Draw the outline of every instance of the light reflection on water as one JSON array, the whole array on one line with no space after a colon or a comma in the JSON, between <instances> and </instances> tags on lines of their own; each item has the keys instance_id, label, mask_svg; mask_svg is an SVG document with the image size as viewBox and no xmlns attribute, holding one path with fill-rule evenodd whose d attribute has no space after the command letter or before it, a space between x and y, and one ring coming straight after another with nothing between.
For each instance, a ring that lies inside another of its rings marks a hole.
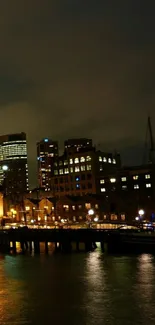
<instances>
[{"instance_id":1,"label":"light reflection on water","mask_svg":"<svg viewBox=\"0 0 155 325\"><path fill-rule=\"evenodd\" d=\"M116 325L129 325L146 324L153 325L155 322L155 310L154 306L155 296L155 258L151 255L144 254L137 256L108 256L101 253L99 248L94 253L70 254L63 255L55 254L51 256L42 255L37 257L25 256L8 256L0 259L0 325L47 325L51 324L84 325L99 325L103 324Z\"/></svg>"}]
</instances>

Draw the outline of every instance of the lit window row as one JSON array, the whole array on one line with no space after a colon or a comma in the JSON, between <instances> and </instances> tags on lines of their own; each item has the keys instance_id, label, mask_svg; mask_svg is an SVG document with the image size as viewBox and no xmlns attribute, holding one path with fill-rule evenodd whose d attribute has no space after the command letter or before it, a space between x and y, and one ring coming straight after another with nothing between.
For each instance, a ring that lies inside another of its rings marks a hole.
<instances>
[{"instance_id":1,"label":"lit window row","mask_svg":"<svg viewBox=\"0 0 155 325\"><path fill-rule=\"evenodd\" d=\"M146 188L151 188L151 184L149 182L147 185L146 183ZM139 189L139 185L137 184L135 184L134 187L134 189Z\"/></svg>"},{"instance_id":2,"label":"lit window row","mask_svg":"<svg viewBox=\"0 0 155 325\"><path fill-rule=\"evenodd\" d=\"M70 205L63 205L63 208L67 210L69 210L69 208L72 208L72 210L76 210L76 206L74 205L71 207L68 206ZM85 207L88 211L91 207L91 204L89 203L85 203ZM98 209L99 208L98 204L95 204L95 209ZM78 205L78 209L82 209L82 205Z\"/></svg>"},{"instance_id":3,"label":"lit window row","mask_svg":"<svg viewBox=\"0 0 155 325\"><path fill-rule=\"evenodd\" d=\"M139 176L138 175L134 175L133 178L133 180L138 180L139 178ZM121 180L122 182L126 182L127 181L127 177L122 177ZM151 178L150 174L146 174L145 177L145 179L150 179Z\"/></svg>"},{"instance_id":4,"label":"lit window row","mask_svg":"<svg viewBox=\"0 0 155 325\"><path fill-rule=\"evenodd\" d=\"M107 163L105 162L116 164L116 159L113 159L99 156L99 162L102 162Z\"/></svg>"},{"instance_id":5,"label":"lit window row","mask_svg":"<svg viewBox=\"0 0 155 325\"><path fill-rule=\"evenodd\" d=\"M85 166L75 166L74 168L72 167L63 169L60 169L59 172L60 175L65 174L69 174L70 171L70 173L84 171L88 170L86 171L91 171L91 165L87 165ZM55 170L54 173L54 175L58 175L58 170Z\"/></svg>"},{"instance_id":6,"label":"lit window row","mask_svg":"<svg viewBox=\"0 0 155 325\"><path fill-rule=\"evenodd\" d=\"M76 164L80 162L91 161L91 156L85 156L87 157L83 157L72 159L72 157L69 161L70 165L71 164L75 163Z\"/></svg>"}]
</instances>

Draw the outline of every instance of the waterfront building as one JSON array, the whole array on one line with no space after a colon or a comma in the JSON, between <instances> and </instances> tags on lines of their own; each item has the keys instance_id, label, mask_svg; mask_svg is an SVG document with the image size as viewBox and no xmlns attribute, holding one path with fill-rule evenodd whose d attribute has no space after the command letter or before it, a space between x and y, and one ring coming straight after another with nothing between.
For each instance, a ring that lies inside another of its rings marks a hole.
<instances>
[{"instance_id":1,"label":"waterfront building","mask_svg":"<svg viewBox=\"0 0 155 325\"><path fill-rule=\"evenodd\" d=\"M39 187L46 188L44 189L49 190L50 188L51 181L51 177L53 169L54 160L57 156L58 158L58 142L56 141L51 140L47 138L44 138L44 139L37 143L37 149L38 175L38 181Z\"/></svg>"},{"instance_id":2,"label":"waterfront building","mask_svg":"<svg viewBox=\"0 0 155 325\"><path fill-rule=\"evenodd\" d=\"M58 157L54 162L54 167L53 174L51 178L51 190L53 191L53 195L58 197L68 195L74 196L77 195L96 194L100 194L100 184L98 181L100 174L104 172L105 174L111 172L120 168L121 163L119 154L115 153L114 154L110 153L102 152L96 149L92 144L92 140L84 139L83 141L76 139L77 146L74 147L69 140L65 143L65 150L63 155ZM87 143L89 143L87 148Z\"/></svg>"},{"instance_id":3,"label":"waterfront building","mask_svg":"<svg viewBox=\"0 0 155 325\"><path fill-rule=\"evenodd\" d=\"M2 185L5 193L5 196L9 197L13 201L18 201L18 197L23 193L28 190L29 186L28 179L28 174L27 151L27 146L26 135L23 131L22 133L12 134L8 135L0 136L0 185Z\"/></svg>"}]
</instances>

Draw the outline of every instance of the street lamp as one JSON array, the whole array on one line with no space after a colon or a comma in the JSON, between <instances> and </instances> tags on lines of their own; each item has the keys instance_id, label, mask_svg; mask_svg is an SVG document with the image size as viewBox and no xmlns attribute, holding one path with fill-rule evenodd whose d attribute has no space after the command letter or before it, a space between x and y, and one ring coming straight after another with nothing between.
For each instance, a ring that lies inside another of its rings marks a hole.
<instances>
[{"instance_id":1,"label":"street lamp","mask_svg":"<svg viewBox=\"0 0 155 325\"><path fill-rule=\"evenodd\" d=\"M8 166L7 165L3 165L2 168L3 171L7 171L8 170Z\"/></svg>"},{"instance_id":2,"label":"street lamp","mask_svg":"<svg viewBox=\"0 0 155 325\"><path fill-rule=\"evenodd\" d=\"M144 216L145 212L143 209L140 209L138 212L139 216L142 217Z\"/></svg>"},{"instance_id":3,"label":"street lamp","mask_svg":"<svg viewBox=\"0 0 155 325\"><path fill-rule=\"evenodd\" d=\"M88 215L90 216L94 215L94 211L95 210L91 209L89 210L88 211Z\"/></svg>"},{"instance_id":4,"label":"street lamp","mask_svg":"<svg viewBox=\"0 0 155 325\"><path fill-rule=\"evenodd\" d=\"M89 209L88 212L87 218L89 223L89 229L91 225L91 220L92 222L91 218L94 214L94 210L93 209Z\"/></svg>"}]
</instances>

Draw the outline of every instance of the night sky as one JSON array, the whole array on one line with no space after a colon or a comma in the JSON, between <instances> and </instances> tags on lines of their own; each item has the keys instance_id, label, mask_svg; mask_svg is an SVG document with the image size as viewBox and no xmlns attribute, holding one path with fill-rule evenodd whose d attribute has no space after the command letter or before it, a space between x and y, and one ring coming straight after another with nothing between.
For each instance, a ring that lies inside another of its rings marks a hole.
<instances>
[{"instance_id":1,"label":"night sky","mask_svg":"<svg viewBox=\"0 0 155 325\"><path fill-rule=\"evenodd\" d=\"M36 163L36 142L43 137L49 137L60 142L61 146L64 139L71 137L92 137L99 148L106 150L118 149L123 155L123 163L134 163L141 162L143 154L147 114L151 114L153 127L155 127L155 1L133 0L124 0L120 1L112 0L48 0L6 0L0 2L0 106L1 134L25 131L28 136L28 150L30 166L30 177L31 185L35 185L33 175Z\"/></svg>"}]
</instances>

